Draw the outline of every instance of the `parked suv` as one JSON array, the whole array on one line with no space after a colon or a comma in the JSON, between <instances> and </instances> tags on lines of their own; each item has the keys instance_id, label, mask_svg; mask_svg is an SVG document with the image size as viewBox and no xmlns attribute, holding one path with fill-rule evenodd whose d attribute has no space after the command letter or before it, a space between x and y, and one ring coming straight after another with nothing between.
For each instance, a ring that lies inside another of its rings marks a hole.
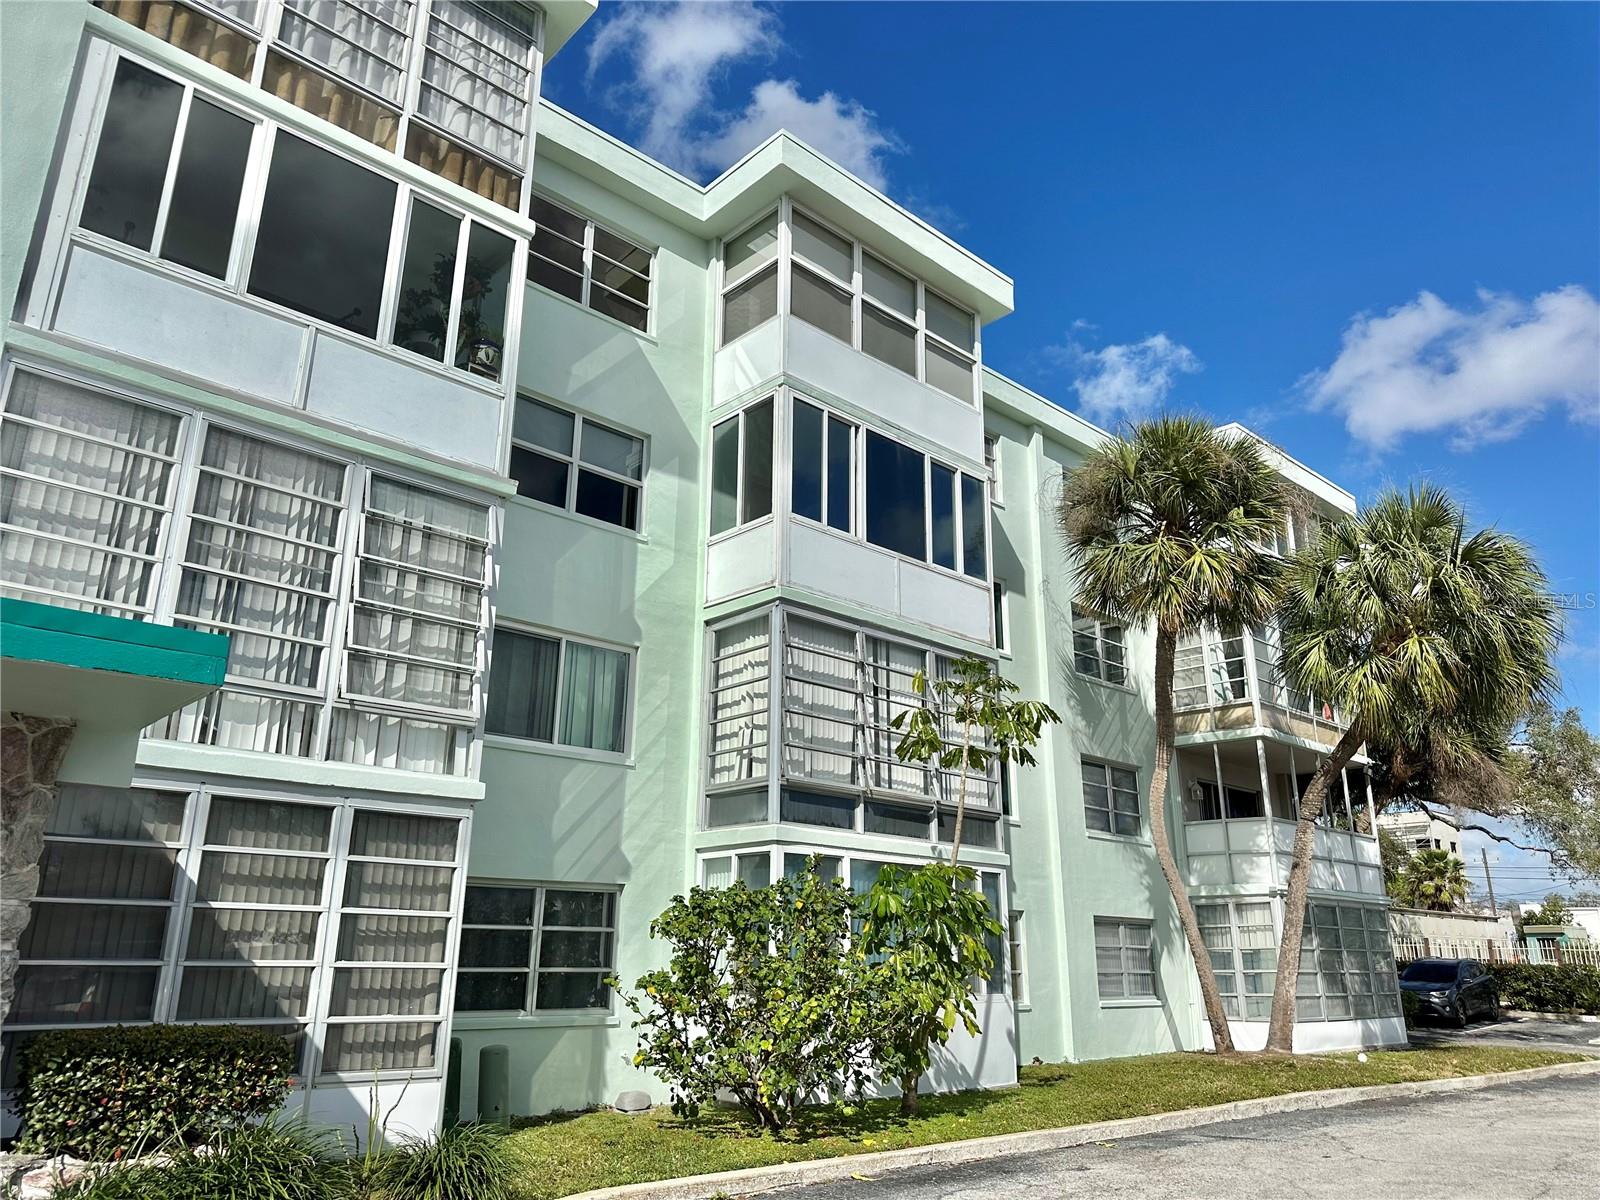
<instances>
[{"instance_id":1,"label":"parked suv","mask_svg":"<svg viewBox=\"0 0 1600 1200\"><path fill-rule=\"evenodd\" d=\"M1399 988L1416 996L1422 1016L1447 1020L1461 1027L1475 1017L1499 1018L1498 985L1478 961L1466 959L1422 958L1411 962L1399 976Z\"/></svg>"}]
</instances>

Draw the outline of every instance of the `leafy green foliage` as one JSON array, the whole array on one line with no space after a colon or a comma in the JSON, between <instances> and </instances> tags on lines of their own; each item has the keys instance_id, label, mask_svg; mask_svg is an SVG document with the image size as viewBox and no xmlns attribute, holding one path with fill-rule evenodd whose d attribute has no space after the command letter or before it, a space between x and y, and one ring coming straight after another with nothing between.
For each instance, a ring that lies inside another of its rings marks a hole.
<instances>
[{"instance_id":1,"label":"leafy green foliage","mask_svg":"<svg viewBox=\"0 0 1600 1200\"><path fill-rule=\"evenodd\" d=\"M135 1164L107 1170L56 1193L57 1200L312 1200L364 1200L340 1154L340 1140L330 1131L312 1129L300 1121L267 1122L257 1125L243 1125L220 1132L207 1144L198 1148L182 1147L173 1152L168 1165Z\"/></svg>"},{"instance_id":2,"label":"leafy green foliage","mask_svg":"<svg viewBox=\"0 0 1600 1200\"><path fill-rule=\"evenodd\" d=\"M1558 894L1552 894L1545 897L1539 908L1531 912L1520 915L1515 922L1520 936L1527 926L1569 926L1575 924L1575 919L1564 898Z\"/></svg>"},{"instance_id":3,"label":"leafy green foliage","mask_svg":"<svg viewBox=\"0 0 1600 1200\"><path fill-rule=\"evenodd\" d=\"M970 771L987 775L992 764L1012 762L1029 767L1037 763L1032 752L1046 723L1059 723L1060 717L1046 702L1014 699L1019 686L999 675L989 663L972 656L956 660L950 677L929 682L920 670L913 677L913 691L925 700L921 706L894 715L890 725L903 734L894 751L900 760L936 764L945 771L959 771L958 802L951 853L951 865L958 863ZM948 726L960 727L961 739L958 743L945 735Z\"/></svg>"},{"instance_id":4,"label":"leafy green foliage","mask_svg":"<svg viewBox=\"0 0 1600 1200\"><path fill-rule=\"evenodd\" d=\"M1397 903L1408 906L1410 902L1404 889L1403 874L1410 860L1411 850L1403 840L1386 828L1379 826L1378 831L1381 866L1386 892Z\"/></svg>"},{"instance_id":5,"label":"leafy green foliage","mask_svg":"<svg viewBox=\"0 0 1600 1200\"><path fill-rule=\"evenodd\" d=\"M1080 602L1101 613L1130 622L1148 621L1174 634L1211 624L1223 626L1258 622L1270 615L1278 601L1279 559L1265 550L1283 526L1291 502L1282 480L1253 439L1225 437L1203 418L1171 415L1136 424L1127 436L1105 443L1065 477L1059 516L1076 560Z\"/></svg>"},{"instance_id":6,"label":"leafy green foliage","mask_svg":"<svg viewBox=\"0 0 1600 1200\"><path fill-rule=\"evenodd\" d=\"M1499 986L1501 1003L1507 1008L1540 1012L1575 1012L1600 1015L1600 967L1580 964L1534 964L1497 962L1485 965Z\"/></svg>"},{"instance_id":7,"label":"leafy green foliage","mask_svg":"<svg viewBox=\"0 0 1600 1200\"><path fill-rule=\"evenodd\" d=\"M201 1026L169 1024L51 1031L35 1036L22 1051L16 1107L25 1129L25 1145L44 1152L94 1157L197 1137L277 1111L292 1084L293 1056L292 1046L277 1033L241 1026Z\"/></svg>"},{"instance_id":8,"label":"leafy green foliage","mask_svg":"<svg viewBox=\"0 0 1600 1200\"><path fill-rule=\"evenodd\" d=\"M927 1070L935 1047L946 1044L958 1023L972 1036L979 1033L972 988L973 978L987 976L995 962L989 943L1004 934L978 887L974 871L951 864L933 863L910 869L887 864L864 899L859 948L872 959L873 1058L884 1078L900 1081L904 1111L916 1110L918 1080Z\"/></svg>"},{"instance_id":9,"label":"leafy green foliage","mask_svg":"<svg viewBox=\"0 0 1600 1200\"><path fill-rule=\"evenodd\" d=\"M1506 771L1511 781L1510 801L1502 811L1489 813L1517 822L1551 851L1555 867L1577 878L1600 877L1600 738L1586 728L1577 708L1558 713L1549 704L1538 704L1528 714L1514 752L1505 756Z\"/></svg>"},{"instance_id":10,"label":"leafy green foliage","mask_svg":"<svg viewBox=\"0 0 1600 1200\"><path fill-rule=\"evenodd\" d=\"M1421 1002L1416 993L1402 989L1400 994L1402 1013L1405 1025L1409 1028L1416 1028L1422 1023Z\"/></svg>"},{"instance_id":11,"label":"leafy green foliage","mask_svg":"<svg viewBox=\"0 0 1600 1200\"><path fill-rule=\"evenodd\" d=\"M407 1140L379 1155L370 1176L371 1200L511 1200L516 1166L506 1151L503 1132L498 1126L469 1124L455 1126L425 1138Z\"/></svg>"},{"instance_id":12,"label":"leafy green foliage","mask_svg":"<svg viewBox=\"0 0 1600 1200\"><path fill-rule=\"evenodd\" d=\"M1409 762L1422 762L1431 780L1494 778L1491 753L1496 733L1515 721L1550 690L1557 678L1553 662L1561 627L1543 572L1524 543L1490 528L1468 536L1463 509L1443 490L1425 484L1404 494L1390 490L1363 512L1330 525L1290 559L1279 616L1283 668L1291 687L1331 702L1350 723L1301 798L1278 956L1280 962L1298 961L1312 846L1312 827L1333 782L1363 742L1380 749L1393 765L1394 747L1403 748ZM1293 973L1281 972L1276 982L1267 1048L1289 1051L1295 1014Z\"/></svg>"},{"instance_id":13,"label":"leafy green foliage","mask_svg":"<svg viewBox=\"0 0 1600 1200\"><path fill-rule=\"evenodd\" d=\"M1406 903L1414 907L1438 911L1453 911L1467 899L1470 888L1461 859L1448 851L1440 849L1421 849L1411 856L1400 877L1399 886Z\"/></svg>"},{"instance_id":14,"label":"leafy green foliage","mask_svg":"<svg viewBox=\"0 0 1600 1200\"><path fill-rule=\"evenodd\" d=\"M810 870L755 891L739 883L727 889L696 889L675 899L651 925L651 935L673 946L669 966L640 977L634 993L618 992L635 1017L641 1040L634 1064L650 1069L671 1086L674 1112L693 1117L724 1088L765 1128L778 1131L791 1121L798 1107L820 1094L849 1095L861 1090L869 1072L867 1023L872 1014L866 957L850 938L855 899L839 880L822 878L813 858Z\"/></svg>"}]
</instances>

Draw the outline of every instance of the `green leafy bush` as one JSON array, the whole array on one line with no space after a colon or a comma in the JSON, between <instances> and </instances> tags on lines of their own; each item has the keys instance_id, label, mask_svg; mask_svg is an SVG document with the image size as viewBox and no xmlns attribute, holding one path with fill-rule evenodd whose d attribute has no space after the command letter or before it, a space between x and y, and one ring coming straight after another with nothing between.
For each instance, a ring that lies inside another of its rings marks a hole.
<instances>
[{"instance_id":1,"label":"green leafy bush","mask_svg":"<svg viewBox=\"0 0 1600 1200\"><path fill-rule=\"evenodd\" d=\"M279 1034L244 1026L153 1025L50 1031L34 1037L22 1051L16 1106L28 1148L47 1153L69 1152L82 1157L107 1157L120 1150L145 1150L168 1142L197 1140L212 1131L276 1112L289 1090L294 1062L292 1046Z\"/></svg>"},{"instance_id":2,"label":"green leafy bush","mask_svg":"<svg viewBox=\"0 0 1600 1200\"><path fill-rule=\"evenodd\" d=\"M1402 1013L1405 1025L1409 1028L1416 1028L1421 1022L1421 1002L1416 993L1408 990L1401 990L1400 994Z\"/></svg>"},{"instance_id":3,"label":"green leafy bush","mask_svg":"<svg viewBox=\"0 0 1600 1200\"><path fill-rule=\"evenodd\" d=\"M487 1125L459 1125L426 1138L405 1141L378 1156L370 1174L370 1195L376 1200L512 1200L514 1165L506 1150L503 1133L498 1127Z\"/></svg>"},{"instance_id":4,"label":"green leafy bush","mask_svg":"<svg viewBox=\"0 0 1600 1200\"><path fill-rule=\"evenodd\" d=\"M1501 1004L1507 1008L1544 1012L1575 1012L1600 1014L1600 967L1578 964L1530 964L1497 962L1485 965L1499 986Z\"/></svg>"},{"instance_id":5,"label":"green leafy bush","mask_svg":"<svg viewBox=\"0 0 1600 1200\"><path fill-rule=\"evenodd\" d=\"M783 1129L801 1106L822 1094L845 1095L861 1090L869 1070L867 1025L871 1004L865 956L849 942L856 906L851 892L835 879L822 880L813 858L811 870L754 891L739 883L727 889L697 888L675 899L651 925L651 936L672 946L669 966L640 977L634 993L618 992L635 1016L641 1044L633 1060L670 1084L674 1112L691 1117L725 1090L767 1130Z\"/></svg>"},{"instance_id":6,"label":"green leafy bush","mask_svg":"<svg viewBox=\"0 0 1600 1200\"><path fill-rule=\"evenodd\" d=\"M166 1165L135 1164L110 1168L91 1178L57 1191L54 1200L357 1200L361 1195L354 1174L342 1157L340 1140L331 1131L310 1129L303 1121L269 1121L259 1125L245 1125L220 1131L203 1147L179 1147Z\"/></svg>"}]
</instances>

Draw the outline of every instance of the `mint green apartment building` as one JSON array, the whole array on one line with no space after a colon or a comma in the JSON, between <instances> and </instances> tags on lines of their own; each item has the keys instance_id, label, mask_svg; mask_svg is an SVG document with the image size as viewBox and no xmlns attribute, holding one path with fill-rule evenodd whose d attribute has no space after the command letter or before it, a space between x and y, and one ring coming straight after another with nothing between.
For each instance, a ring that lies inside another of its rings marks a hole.
<instances>
[{"instance_id":1,"label":"mint green apartment building","mask_svg":"<svg viewBox=\"0 0 1600 1200\"><path fill-rule=\"evenodd\" d=\"M630 1065L635 1039L605 978L632 978L663 961L649 921L690 885L763 884L812 856L858 887L884 862L921 863L947 854L957 779L897 762L889 722L912 701L911 678L975 653L1063 713L1035 769L972 784L962 854L1010 935L979 999L983 1035L953 1042L929 1078L939 1089L1013 1084L1018 1063L1202 1047L1206 1024L1141 811L1151 749L1150 639L1079 608L1055 517L1061 474L1108 435L983 365L983 331L1013 307L1013 280L794 138L779 133L702 187L539 98L541 68L593 12L588 0L482 4L459 0L16 0L3 5L4 495L0 507L8 789L23 729L55 728L58 751L30 761L37 860L8 865L3 954L8 1088L17 1046L38 1030L98 1022L247 1022L279 1030L300 1048L295 1108L348 1128L377 1100L396 1131L436 1125L450 1092L475 1116L485 1062L506 1055L513 1113L576 1108L663 1086ZM1180 755L1169 811L1240 1043L1262 1041L1295 798L1338 731L1338 713L1282 683L1272 629L1210 631L1179 650ZM1319 839L1296 1038L1305 1049L1402 1041L1367 782L1357 762ZM1350 494L1273 449L1275 461L1323 517L1354 510ZM1285 525L1282 550L1308 535L1314 514Z\"/></svg>"}]
</instances>

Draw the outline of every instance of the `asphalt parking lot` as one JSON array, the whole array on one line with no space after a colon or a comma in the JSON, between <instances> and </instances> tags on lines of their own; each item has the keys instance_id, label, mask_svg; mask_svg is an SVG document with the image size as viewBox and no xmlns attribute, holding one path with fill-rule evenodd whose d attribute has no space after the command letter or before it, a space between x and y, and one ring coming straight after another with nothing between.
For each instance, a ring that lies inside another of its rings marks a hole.
<instances>
[{"instance_id":1,"label":"asphalt parking lot","mask_svg":"<svg viewBox=\"0 0 1600 1200\"><path fill-rule=\"evenodd\" d=\"M1431 1025L1412 1030L1411 1039L1415 1045L1448 1045L1453 1043L1514 1045L1523 1047L1585 1052L1600 1056L1600 1022L1557 1021L1507 1017L1495 1022L1476 1022L1463 1029Z\"/></svg>"}]
</instances>

